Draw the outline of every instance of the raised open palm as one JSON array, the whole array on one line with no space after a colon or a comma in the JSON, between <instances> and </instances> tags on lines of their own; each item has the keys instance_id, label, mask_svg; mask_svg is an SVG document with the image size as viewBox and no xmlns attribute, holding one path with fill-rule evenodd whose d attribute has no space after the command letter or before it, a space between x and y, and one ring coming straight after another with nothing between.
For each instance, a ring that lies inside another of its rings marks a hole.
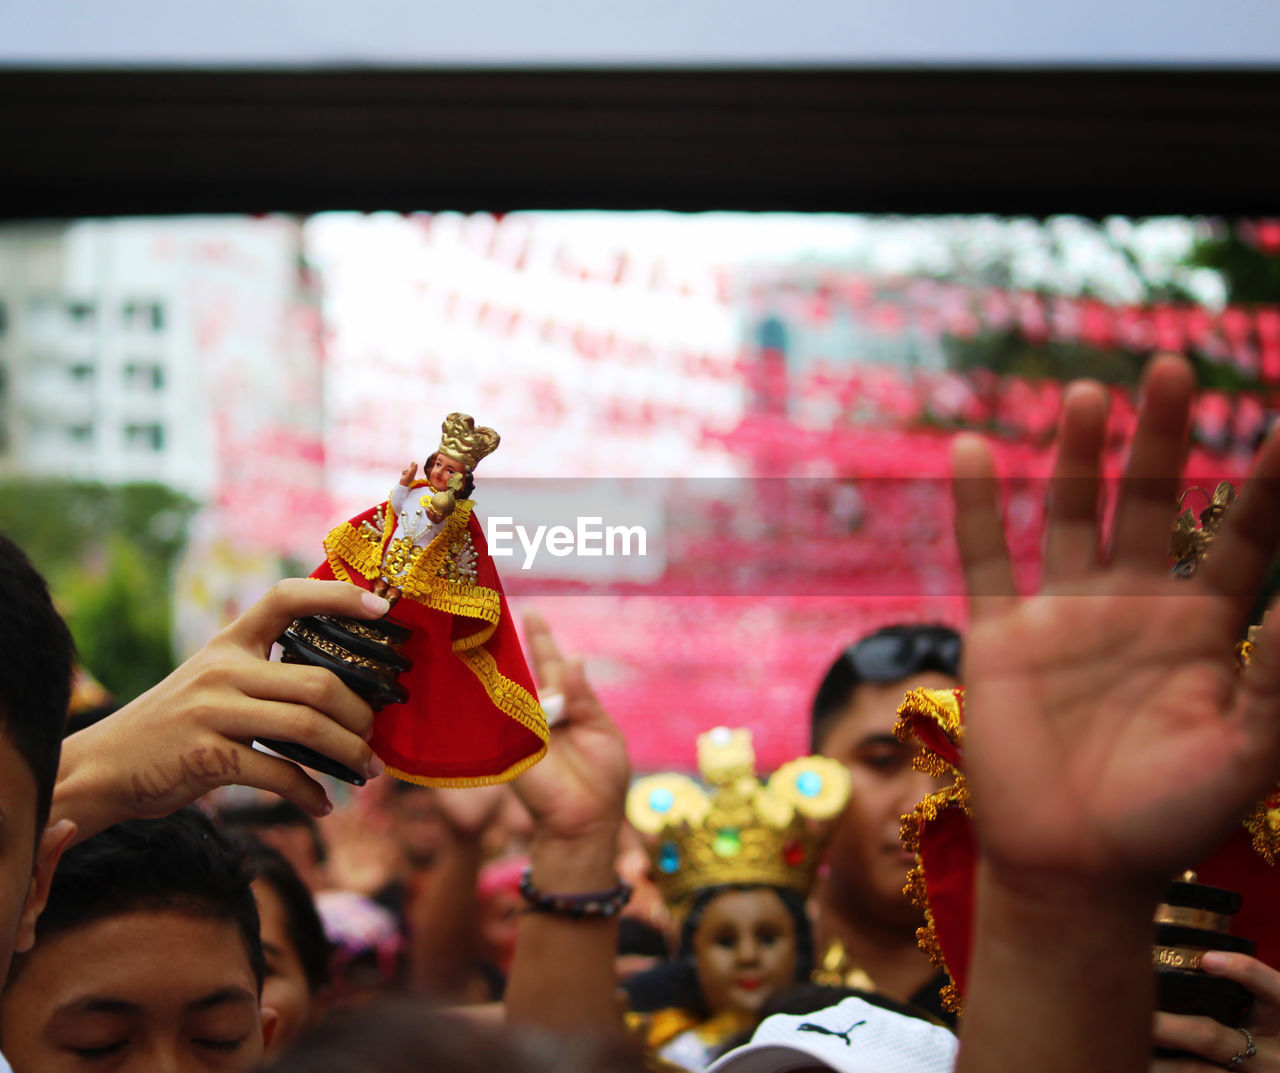
<instances>
[{"instance_id":1,"label":"raised open palm","mask_svg":"<svg viewBox=\"0 0 1280 1073\"><path fill-rule=\"evenodd\" d=\"M563 717L554 724L547 758L519 776L512 785L532 815L539 834L559 838L576 838L610 830L612 838L621 823L630 770L625 740L588 683L581 662L566 660L559 651L546 621L532 612L524 620L527 645L541 697L560 692L564 697Z\"/></svg>"},{"instance_id":2,"label":"raised open palm","mask_svg":"<svg viewBox=\"0 0 1280 1073\"><path fill-rule=\"evenodd\" d=\"M987 865L1023 879L1061 874L1159 882L1211 850L1280 774L1280 643L1264 633L1246 673L1236 672L1234 649L1280 534L1280 438L1270 437L1203 566L1189 582L1169 578L1165 551L1180 484L1193 383L1190 368L1179 358L1155 358L1144 379L1144 404L1121 486L1110 542L1099 538L1100 463L1106 422L1106 395L1097 384L1077 384L1067 395L1051 496L1043 592L1018 596L1000 522L997 484L989 451L976 437L958 440L953 456L958 540L971 597L972 623L966 646L964 676L967 684L965 766Z\"/></svg>"}]
</instances>

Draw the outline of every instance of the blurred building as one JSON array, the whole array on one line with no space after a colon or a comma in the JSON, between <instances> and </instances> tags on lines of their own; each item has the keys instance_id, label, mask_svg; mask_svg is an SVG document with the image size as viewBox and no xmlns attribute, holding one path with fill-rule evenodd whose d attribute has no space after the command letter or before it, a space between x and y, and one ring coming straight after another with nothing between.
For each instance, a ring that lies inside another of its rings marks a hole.
<instances>
[{"instance_id":1,"label":"blurred building","mask_svg":"<svg viewBox=\"0 0 1280 1073\"><path fill-rule=\"evenodd\" d=\"M153 226L97 221L69 225L43 224L6 227L0 247L0 428L0 465L6 475L51 476L107 481L158 480L203 497L211 490L211 425L206 407L201 406L201 370L193 357L182 283L152 253Z\"/></svg>"},{"instance_id":2,"label":"blurred building","mask_svg":"<svg viewBox=\"0 0 1280 1073\"><path fill-rule=\"evenodd\" d=\"M286 555L300 552L299 523L325 514L320 331L302 252L301 226L288 219L193 218L160 220L128 219L9 225L0 230L0 476L62 477L106 482L153 481L164 483L215 509L217 526L260 548ZM291 525L279 524L282 510L291 512Z\"/></svg>"}]
</instances>

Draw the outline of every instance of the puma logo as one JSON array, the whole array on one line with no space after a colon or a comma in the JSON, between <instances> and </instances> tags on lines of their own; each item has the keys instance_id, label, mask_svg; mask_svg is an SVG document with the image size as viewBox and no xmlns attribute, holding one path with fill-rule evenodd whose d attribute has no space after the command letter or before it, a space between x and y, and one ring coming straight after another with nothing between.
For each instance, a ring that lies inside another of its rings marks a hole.
<instances>
[{"instance_id":1,"label":"puma logo","mask_svg":"<svg viewBox=\"0 0 1280 1073\"><path fill-rule=\"evenodd\" d=\"M857 1022L844 1032L837 1032L820 1025L812 1023L802 1023L797 1028L797 1032L811 1032L841 1038L847 1046L852 1046L849 1037L853 1030L866 1023L865 1019Z\"/></svg>"}]
</instances>

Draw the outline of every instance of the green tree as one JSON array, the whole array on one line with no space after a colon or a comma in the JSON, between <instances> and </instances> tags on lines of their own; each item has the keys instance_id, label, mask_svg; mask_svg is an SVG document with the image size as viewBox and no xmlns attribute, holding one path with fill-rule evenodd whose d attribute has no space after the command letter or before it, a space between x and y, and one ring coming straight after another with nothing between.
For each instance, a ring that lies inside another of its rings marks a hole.
<instances>
[{"instance_id":1,"label":"green tree","mask_svg":"<svg viewBox=\"0 0 1280 1073\"><path fill-rule=\"evenodd\" d=\"M170 583L175 562L186 542L186 522L197 506L192 500L158 483L140 483L111 486L94 482L26 479L0 482L0 528L15 540L44 574L76 640L81 662L121 701L128 701L172 670Z\"/></svg>"},{"instance_id":2,"label":"green tree","mask_svg":"<svg viewBox=\"0 0 1280 1073\"><path fill-rule=\"evenodd\" d=\"M128 700L149 688L172 670L174 662L170 638L170 601L167 586L153 575L152 565L139 546L118 533L108 535L102 561L95 569L71 573L57 593L84 664L120 700Z\"/></svg>"}]
</instances>

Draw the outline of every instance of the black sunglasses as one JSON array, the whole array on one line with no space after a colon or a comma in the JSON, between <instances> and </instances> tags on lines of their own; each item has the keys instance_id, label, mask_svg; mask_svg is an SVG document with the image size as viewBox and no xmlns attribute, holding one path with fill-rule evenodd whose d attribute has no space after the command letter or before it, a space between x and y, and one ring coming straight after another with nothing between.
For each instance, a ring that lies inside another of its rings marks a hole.
<instances>
[{"instance_id":1,"label":"black sunglasses","mask_svg":"<svg viewBox=\"0 0 1280 1073\"><path fill-rule=\"evenodd\" d=\"M958 676L961 646L960 637L949 631L923 628L915 631L874 634L848 647L843 655L861 680L872 682L888 682L900 680L926 670L935 670L954 677Z\"/></svg>"}]
</instances>

